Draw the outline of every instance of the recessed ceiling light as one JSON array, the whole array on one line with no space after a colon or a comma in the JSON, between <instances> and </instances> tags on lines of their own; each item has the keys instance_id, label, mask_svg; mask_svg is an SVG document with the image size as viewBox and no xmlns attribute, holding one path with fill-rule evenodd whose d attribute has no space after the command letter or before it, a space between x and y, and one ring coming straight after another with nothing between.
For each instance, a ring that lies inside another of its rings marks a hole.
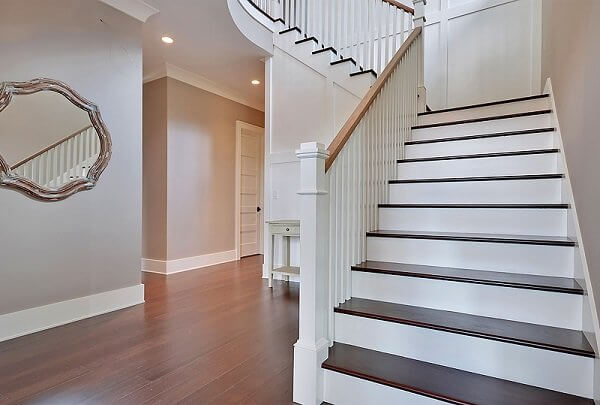
<instances>
[{"instance_id":1,"label":"recessed ceiling light","mask_svg":"<svg viewBox=\"0 0 600 405\"><path fill-rule=\"evenodd\" d=\"M173 38L172 38L168 36L164 36L161 38L162 42L163 42L167 44L172 44L174 42Z\"/></svg>"},{"instance_id":2,"label":"recessed ceiling light","mask_svg":"<svg viewBox=\"0 0 600 405\"><path fill-rule=\"evenodd\" d=\"M255 79L251 81L251 84L254 85L260 85L260 81Z\"/></svg>"}]
</instances>

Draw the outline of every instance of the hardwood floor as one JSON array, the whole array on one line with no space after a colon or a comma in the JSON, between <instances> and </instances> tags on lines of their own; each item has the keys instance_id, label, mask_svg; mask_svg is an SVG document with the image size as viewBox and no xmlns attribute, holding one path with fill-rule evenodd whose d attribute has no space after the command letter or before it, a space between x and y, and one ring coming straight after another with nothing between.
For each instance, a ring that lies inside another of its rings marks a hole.
<instances>
[{"instance_id":1,"label":"hardwood floor","mask_svg":"<svg viewBox=\"0 0 600 405\"><path fill-rule=\"evenodd\" d=\"M52 329L0 344L0 404L170 404L179 403L200 404L292 404L292 348L298 336L298 284L275 281L272 291L261 278L262 256L254 256L242 260L166 277L152 274L144 274L146 300L145 304Z\"/></svg>"}]
</instances>

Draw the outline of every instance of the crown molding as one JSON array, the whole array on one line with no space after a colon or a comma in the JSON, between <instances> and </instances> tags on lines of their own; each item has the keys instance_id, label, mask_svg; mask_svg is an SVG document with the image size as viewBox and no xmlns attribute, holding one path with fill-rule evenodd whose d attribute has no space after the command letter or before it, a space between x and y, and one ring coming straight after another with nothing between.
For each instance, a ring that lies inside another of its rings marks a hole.
<instances>
[{"instance_id":1,"label":"crown molding","mask_svg":"<svg viewBox=\"0 0 600 405\"><path fill-rule=\"evenodd\" d=\"M159 10L152 6L141 0L99 0L118 10L144 23L151 16L159 12Z\"/></svg>"},{"instance_id":2,"label":"crown molding","mask_svg":"<svg viewBox=\"0 0 600 405\"><path fill-rule=\"evenodd\" d=\"M166 63L163 67L144 76L143 82L146 83L165 77L169 77L225 98L258 110L264 112L264 105L256 103L233 90L217 84L203 76L189 71L174 65Z\"/></svg>"}]
</instances>

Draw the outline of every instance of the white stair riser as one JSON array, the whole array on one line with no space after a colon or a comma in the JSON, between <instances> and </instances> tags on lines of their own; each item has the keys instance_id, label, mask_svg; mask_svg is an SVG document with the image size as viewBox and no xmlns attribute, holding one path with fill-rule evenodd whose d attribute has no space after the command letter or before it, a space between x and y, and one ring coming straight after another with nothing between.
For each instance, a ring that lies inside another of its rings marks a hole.
<instances>
[{"instance_id":1,"label":"white stair riser","mask_svg":"<svg viewBox=\"0 0 600 405\"><path fill-rule=\"evenodd\" d=\"M439 113L429 114L422 116L418 118L419 125L424 125L437 123L471 119L483 117L502 115L549 109L549 98L542 98L537 99L500 104L484 107L479 107Z\"/></svg>"},{"instance_id":2,"label":"white stair riser","mask_svg":"<svg viewBox=\"0 0 600 405\"><path fill-rule=\"evenodd\" d=\"M341 86L348 89L356 94L365 94L373 84L376 79L371 73L364 74L353 76L349 76L340 81ZM355 72L359 69L350 63L352 67L350 72Z\"/></svg>"},{"instance_id":3,"label":"white stair riser","mask_svg":"<svg viewBox=\"0 0 600 405\"><path fill-rule=\"evenodd\" d=\"M277 33L274 37L274 44L281 48L287 48L295 46L295 42L303 38L301 34L296 31L291 31L283 34Z\"/></svg>"},{"instance_id":4,"label":"white stair riser","mask_svg":"<svg viewBox=\"0 0 600 405\"><path fill-rule=\"evenodd\" d=\"M543 179L541 180L516 180L457 182L410 183L390 184L389 202L398 204L405 203L426 203L521 203L525 204L540 203L561 203L561 187L562 179Z\"/></svg>"},{"instance_id":5,"label":"white stair riser","mask_svg":"<svg viewBox=\"0 0 600 405\"><path fill-rule=\"evenodd\" d=\"M581 314L582 296L580 295L469 283L361 272L352 271L352 296L354 297L470 314L578 330L582 328Z\"/></svg>"},{"instance_id":6,"label":"white stair riser","mask_svg":"<svg viewBox=\"0 0 600 405\"><path fill-rule=\"evenodd\" d=\"M294 43L295 51L296 54L302 57L302 59L300 60L306 61L313 56L312 53L313 51L318 49L318 44L315 42L311 40L312 41L307 41L300 43Z\"/></svg>"},{"instance_id":7,"label":"white stair riser","mask_svg":"<svg viewBox=\"0 0 600 405\"><path fill-rule=\"evenodd\" d=\"M470 269L565 277L573 277L574 247L501 243L456 241L379 237L367 237L367 260L452 267Z\"/></svg>"},{"instance_id":8,"label":"white stair riser","mask_svg":"<svg viewBox=\"0 0 600 405\"><path fill-rule=\"evenodd\" d=\"M443 138L461 136L484 134L512 131L551 127L551 114L541 114L539 115L485 121L462 124L449 125L419 129L413 129L411 133L412 137L411 140L419 140Z\"/></svg>"},{"instance_id":9,"label":"white stair riser","mask_svg":"<svg viewBox=\"0 0 600 405\"><path fill-rule=\"evenodd\" d=\"M379 404L384 405L393 404L400 405L404 404L417 405L437 405L448 404L444 401L440 401L427 397L373 382L364 379L351 376L329 370L324 370L324 400L329 403L337 405L364 405Z\"/></svg>"},{"instance_id":10,"label":"white stair riser","mask_svg":"<svg viewBox=\"0 0 600 405\"><path fill-rule=\"evenodd\" d=\"M593 381L594 359L515 344L412 326L335 313L335 341L362 347L481 374L590 398L593 394Z\"/></svg>"},{"instance_id":11,"label":"white stair riser","mask_svg":"<svg viewBox=\"0 0 600 405\"><path fill-rule=\"evenodd\" d=\"M398 179L432 178L453 177L482 176L497 176L531 174L552 174L557 173L558 153L547 153L543 154L465 159L441 160L436 161L412 162L398 163Z\"/></svg>"},{"instance_id":12,"label":"white stair riser","mask_svg":"<svg viewBox=\"0 0 600 405\"><path fill-rule=\"evenodd\" d=\"M335 56L332 52L328 50L329 51L321 52L316 54L312 54L311 59L311 65L317 65L319 71L330 69L331 65L332 57Z\"/></svg>"},{"instance_id":13,"label":"white stair riser","mask_svg":"<svg viewBox=\"0 0 600 405\"><path fill-rule=\"evenodd\" d=\"M353 63L349 62L342 62L344 63L339 63L332 65L330 63L330 68L334 74L346 76L349 76L351 72L353 72L356 68L356 67Z\"/></svg>"},{"instance_id":14,"label":"white stair riser","mask_svg":"<svg viewBox=\"0 0 600 405\"><path fill-rule=\"evenodd\" d=\"M454 155L460 155L484 153L506 152L541 149L549 149L554 147L554 133L550 132L532 134L508 136L467 140L408 145L405 146L405 158L410 159Z\"/></svg>"},{"instance_id":15,"label":"white stair riser","mask_svg":"<svg viewBox=\"0 0 600 405\"><path fill-rule=\"evenodd\" d=\"M517 234L530 235L567 236L567 209L521 209L513 208L509 209L491 208L379 208L379 230L402 230L479 233Z\"/></svg>"}]
</instances>

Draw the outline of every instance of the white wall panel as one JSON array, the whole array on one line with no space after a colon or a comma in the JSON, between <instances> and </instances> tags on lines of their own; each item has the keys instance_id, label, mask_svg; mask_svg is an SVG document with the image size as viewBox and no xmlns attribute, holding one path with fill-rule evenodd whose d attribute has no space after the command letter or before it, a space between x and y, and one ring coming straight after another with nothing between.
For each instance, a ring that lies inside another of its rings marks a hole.
<instances>
[{"instance_id":1,"label":"white wall panel","mask_svg":"<svg viewBox=\"0 0 600 405\"><path fill-rule=\"evenodd\" d=\"M299 219L298 192L300 185L300 164L294 153L303 142L318 141L328 146L361 99L347 89L347 82L336 82L334 73L329 77L330 69L325 72L317 71L277 46L270 61L270 99L269 104L272 108L269 120L271 129L268 137L266 151L268 161L265 188L265 198L269 200L265 207L265 219ZM299 247L297 240L293 240L291 248L291 260L293 265L298 263ZM281 263L280 243L277 239L274 262Z\"/></svg>"},{"instance_id":2,"label":"white wall panel","mask_svg":"<svg viewBox=\"0 0 600 405\"><path fill-rule=\"evenodd\" d=\"M521 96L540 93L540 51L541 25L539 21L539 12L541 5L540 0L432 0L426 7L426 27L425 76L428 104L435 109Z\"/></svg>"}]
</instances>

